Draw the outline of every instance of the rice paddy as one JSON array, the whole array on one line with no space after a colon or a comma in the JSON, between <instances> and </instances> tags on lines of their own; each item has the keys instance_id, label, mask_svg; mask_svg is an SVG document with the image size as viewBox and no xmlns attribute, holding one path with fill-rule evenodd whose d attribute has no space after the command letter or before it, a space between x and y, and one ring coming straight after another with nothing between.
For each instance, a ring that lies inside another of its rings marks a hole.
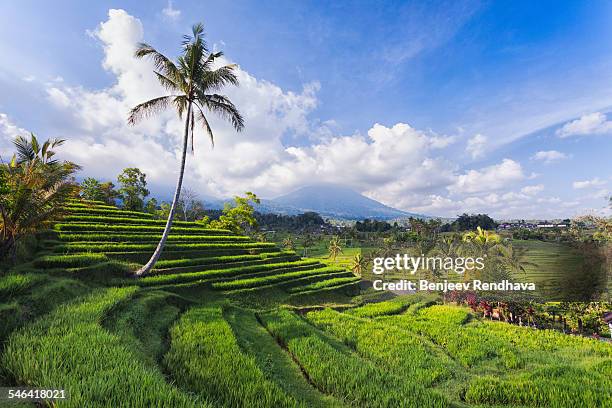
<instances>
[{"instance_id":1,"label":"rice paddy","mask_svg":"<svg viewBox=\"0 0 612 408\"><path fill-rule=\"evenodd\" d=\"M96 202L70 202L70 213L50 231L37 258L0 277L0 385L65 388L70 398L47 404L60 407L99 407L120 406L143 407L402 407L612 407L612 345L598 340L484 320L464 307L443 304L435 294L404 295L380 302L368 293L358 296L360 279L339 265L330 265L313 258L300 258L294 251L283 251L271 243L260 243L224 230L209 230L195 223L178 222L160 259L151 274L135 280L129 273L147 260L164 226L145 214L118 210Z\"/></svg>"}]
</instances>

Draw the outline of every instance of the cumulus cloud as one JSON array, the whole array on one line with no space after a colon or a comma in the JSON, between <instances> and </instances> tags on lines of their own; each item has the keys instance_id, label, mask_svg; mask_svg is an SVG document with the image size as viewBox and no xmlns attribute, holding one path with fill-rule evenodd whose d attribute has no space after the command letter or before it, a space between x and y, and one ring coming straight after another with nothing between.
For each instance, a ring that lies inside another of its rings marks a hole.
<instances>
[{"instance_id":1,"label":"cumulus cloud","mask_svg":"<svg viewBox=\"0 0 612 408\"><path fill-rule=\"evenodd\" d=\"M195 153L187 158L185 184L203 195L224 197L250 190L264 197L271 197L307 184L327 182L344 184L373 198L398 208L430 214L447 216L465 212L492 212L500 217L522 208L521 214L542 209L536 201L550 198L538 196L544 186L519 186L528 178L519 162L508 159L484 168L463 170L443 153L455 138L415 128L406 123L374 124L366 133L340 134L333 120L312 120L311 115L318 105L319 82L305 83L300 89L288 90L254 76L239 66L236 72L241 86L223 90L245 116L246 129L238 134L230 124L212 115L209 119L215 135L215 148L211 147L203 131L196 129ZM152 64L145 60L136 60L133 55L137 43L146 39L141 21L122 10L109 10L108 19L91 32L92 38L100 44L103 52L102 66L116 78L112 85L101 89L90 89L57 81L45 84L50 109L66 118L62 136L68 139L61 156L84 166L81 175L113 180L123 167L140 167L147 175L151 189L158 197L167 199L174 186L178 169L183 125L171 109L132 127L127 126L126 120L130 107L165 93L154 77ZM479 157L485 149L486 137L475 134L465 149L474 157ZM22 131L0 114L0 131L3 142Z\"/></svg>"},{"instance_id":2,"label":"cumulus cloud","mask_svg":"<svg viewBox=\"0 0 612 408\"><path fill-rule=\"evenodd\" d=\"M484 155L486 145L487 141L487 138L481 134L476 134L475 136L469 139L467 143L466 150L471 156L474 159L478 158Z\"/></svg>"},{"instance_id":3,"label":"cumulus cloud","mask_svg":"<svg viewBox=\"0 0 612 408\"><path fill-rule=\"evenodd\" d=\"M483 168L479 170L470 170L465 173L458 176L456 181L453 185L449 186L449 190L453 193L478 193L488 191L503 189L507 189L510 184L522 180L526 178L521 165L517 162L510 159L504 159L501 163Z\"/></svg>"},{"instance_id":4,"label":"cumulus cloud","mask_svg":"<svg viewBox=\"0 0 612 408\"><path fill-rule=\"evenodd\" d=\"M178 9L173 8L173 4L172 0L169 0L166 7L162 9L162 13L165 18L175 21L179 19L181 15L181 11Z\"/></svg>"},{"instance_id":5,"label":"cumulus cloud","mask_svg":"<svg viewBox=\"0 0 612 408\"><path fill-rule=\"evenodd\" d=\"M11 121L7 114L3 113L0 113L0 158L3 160L10 160L9 153L11 157L12 155L11 151L13 147L12 142L17 136L21 135L25 135L28 133L25 129L21 128L15 124Z\"/></svg>"},{"instance_id":6,"label":"cumulus cloud","mask_svg":"<svg viewBox=\"0 0 612 408\"><path fill-rule=\"evenodd\" d=\"M600 112L595 112L581 116L580 118L565 124L555 132L559 137L564 138L576 135L588 135L607 134L612 133L612 121L608 121L606 115Z\"/></svg>"},{"instance_id":7,"label":"cumulus cloud","mask_svg":"<svg viewBox=\"0 0 612 408\"><path fill-rule=\"evenodd\" d=\"M572 185L574 189L583 189L596 187L601 186L606 184L606 182L596 177L594 178L589 180L579 181L574 181Z\"/></svg>"},{"instance_id":8,"label":"cumulus cloud","mask_svg":"<svg viewBox=\"0 0 612 408\"><path fill-rule=\"evenodd\" d=\"M528 195L534 195L544 190L544 185L542 184L537 184L539 185L534 185L526 186L521 189L521 192Z\"/></svg>"},{"instance_id":9,"label":"cumulus cloud","mask_svg":"<svg viewBox=\"0 0 612 408\"><path fill-rule=\"evenodd\" d=\"M569 158L569 156L564 153L554 150L547 151L539 151L532 156L532 160L542 161L546 164L550 164L555 162Z\"/></svg>"}]
</instances>

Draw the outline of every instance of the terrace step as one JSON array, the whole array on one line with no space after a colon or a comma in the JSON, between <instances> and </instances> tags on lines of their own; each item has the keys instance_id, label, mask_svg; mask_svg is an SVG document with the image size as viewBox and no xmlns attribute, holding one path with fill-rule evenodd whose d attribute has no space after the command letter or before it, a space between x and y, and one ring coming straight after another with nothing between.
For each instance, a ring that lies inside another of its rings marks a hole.
<instances>
[{"instance_id":1,"label":"terrace step","mask_svg":"<svg viewBox=\"0 0 612 408\"><path fill-rule=\"evenodd\" d=\"M59 253L98 252L111 252L119 250L127 251L134 250L149 250L153 251L157 245L156 243L144 244L103 243L96 242L86 243L70 243L59 245L54 248L54 252ZM168 250L201 250L208 249L212 250L219 249L258 249L275 246L271 243L259 243L247 242L245 243L171 243L164 246Z\"/></svg>"},{"instance_id":2,"label":"terrace step","mask_svg":"<svg viewBox=\"0 0 612 408\"><path fill-rule=\"evenodd\" d=\"M117 216L98 216L76 215L67 215L62 218L62 223L98 224L111 224L113 225L118 224L141 225L156 225L165 226L167 220L162 220L146 218L133 218ZM173 222L173 226L189 227L193 227L204 228L201 224L195 222L175 220Z\"/></svg>"},{"instance_id":3,"label":"terrace step","mask_svg":"<svg viewBox=\"0 0 612 408\"><path fill-rule=\"evenodd\" d=\"M300 278L317 275L323 275L332 272L341 272L343 269L325 266L322 268L305 270L303 271L296 271L279 274L272 276L249 278L234 280L230 281L213 283L213 289L222 290L238 290L255 288L261 286L270 286Z\"/></svg>"},{"instance_id":4,"label":"terrace step","mask_svg":"<svg viewBox=\"0 0 612 408\"><path fill-rule=\"evenodd\" d=\"M58 237L63 241L72 243L85 242L121 242L125 243L129 242L138 243L157 242L161 239L162 235L144 234L129 234L125 233L119 234L103 234L99 233L60 233ZM248 241L251 239L245 236L223 235L184 235L170 234L166 240L170 242L184 241L193 242L233 242Z\"/></svg>"},{"instance_id":5,"label":"terrace step","mask_svg":"<svg viewBox=\"0 0 612 408\"><path fill-rule=\"evenodd\" d=\"M320 289L331 288L359 282L361 278L355 277L350 271L345 273L331 274L325 277L325 279L316 280L314 279L309 282L299 282L304 283L297 286L289 287L287 291L290 293L302 293Z\"/></svg>"},{"instance_id":6,"label":"terrace step","mask_svg":"<svg viewBox=\"0 0 612 408\"><path fill-rule=\"evenodd\" d=\"M235 281L236 277L251 276L254 278L256 274L260 278L265 275L277 275L293 271L300 271L304 269L326 269L326 266L315 261L295 261L297 262L258 265L214 270L208 270L189 273L183 273L171 275L152 275L144 278L138 282L145 286L152 286L194 282L198 281L211 283L215 282L226 283L226 281Z\"/></svg>"},{"instance_id":7,"label":"terrace step","mask_svg":"<svg viewBox=\"0 0 612 408\"><path fill-rule=\"evenodd\" d=\"M122 232L126 233L145 232L157 232L161 233L165 230L163 226L143 225L125 225L103 224L68 223L67 223L57 223L54 227L54 231L65 232L73 231L71 232ZM221 235L232 235L231 231L227 230L209 229L200 226L198 227L172 227L171 232L178 233L192 234Z\"/></svg>"},{"instance_id":8,"label":"terrace step","mask_svg":"<svg viewBox=\"0 0 612 408\"><path fill-rule=\"evenodd\" d=\"M68 205L68 206L63 207L64 211L68 212L74 215L111 215L120 216L128 218L139 218L152 219L153 215L148 213L121 210L117 209L111 209L90 207L72 206Z\"/></svg>"},{"instance_id":9,"label":"terrace step","mask_svg":"<svg viewBox=\"0 0 612 408\"><path fill-rule=\"evenodd\" d=\"M168 274L185 273L210 270L231 268L243 266L248 266L268 264L278 262L287 262L300 260L298 256L280 256L272 258L230 262L229 261L209 264L203 264L188 266L165 268L159 268L153 269L153 274Z\"/></svg>"},{"instance_id":10,"label":"terrace step","mask_svg":"<svg viewBox=\"0 0 612 408\"><path fill-rule=\"evenodd\" d=\"M181 259L189 257L212 257L223 256L246 255L251 255L273 253L277 253L281 250L276 247L265 247L263 248L258 248L238 249L238 248L206 250L190 250L172 251L164 250L160 256L160 260L172 260ZM153 251L109 251L103 253L108 257L112 259L145 264L150 258Z\"/></svg>"}]
</instances>

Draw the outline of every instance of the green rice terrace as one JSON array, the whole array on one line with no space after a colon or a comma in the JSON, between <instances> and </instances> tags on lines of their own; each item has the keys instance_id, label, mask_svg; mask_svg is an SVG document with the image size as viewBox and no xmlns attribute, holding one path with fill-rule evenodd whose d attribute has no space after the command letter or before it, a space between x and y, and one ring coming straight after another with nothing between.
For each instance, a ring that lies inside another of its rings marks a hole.
<instances>
[{"instance_id":1,"label":"green rice terrace","mask_svg":"<svg viewBox=\"0 0 612 408\"><path fill-rule=\"evenodd\" d=\"M67 215L45 234L44 248L31 263L19 265L0 278L0 386L19 386L64 388L69 398L48 404L63 407L530 407L612 407L612 344L602 341L482 319L466 307L446 305L434 293L393 296L360 289L360 280L347 270L280 250L274 243L256 242L225 230L206 229L197 223L176 221L161 259L151 274L138 279L130 273L147 261L161 236L165 221L155 220L148 214L121 210L98 202L70 201Z\"/></svg>"}]
</instances>

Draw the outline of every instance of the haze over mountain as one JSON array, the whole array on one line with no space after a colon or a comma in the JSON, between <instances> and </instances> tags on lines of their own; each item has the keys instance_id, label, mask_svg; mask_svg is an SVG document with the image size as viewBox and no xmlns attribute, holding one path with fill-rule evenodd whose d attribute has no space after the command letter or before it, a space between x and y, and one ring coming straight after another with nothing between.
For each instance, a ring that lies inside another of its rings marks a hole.
<instances>
[{"instance_id":1,"label":"haze over mountain","mask_svg":"<svg viewBox=\"0 0 612 408\"><path fill-rule=\"evenodd\" d=\"M367 218L385 220L397 218L415 217L424 218L425 216L402 211L385 205L375 200L369 198L345 186L333 184L317 184L304 187L292 192L270 200L263 200L258 211L291 214L302 213L308 211L314 211L323 216L344 219L362 219Z\"/></svg>"}]
</instances>

